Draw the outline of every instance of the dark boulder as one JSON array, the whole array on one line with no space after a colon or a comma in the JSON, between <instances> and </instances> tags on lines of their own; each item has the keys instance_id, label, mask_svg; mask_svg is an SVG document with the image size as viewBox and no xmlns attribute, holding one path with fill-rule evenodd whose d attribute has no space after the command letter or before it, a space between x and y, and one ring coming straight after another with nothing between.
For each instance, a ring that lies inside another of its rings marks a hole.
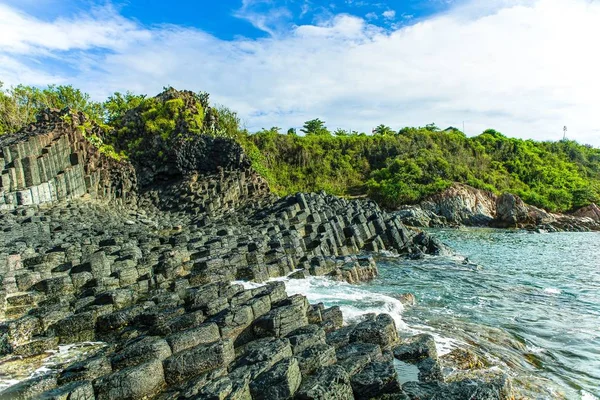
<instances>
[{"instance_id":1,"label":"dark boulder","mask_svg":"<svg viewBox=\"0 0 600 400\"><path fill-rule=\"evenodd\" d=\"M332 365L320 369L313 375L303 380L301 387L296 395L296 399L301 400L353 400L354 398L349 376L344 369L337 365Z\"/></svg>"},{"instance_id":2,"label":"dark boulder","mask_svg":"<svg viewBox=\"0 0 600 400\"><path fill-rule=\"evenodd\" d=\"M162 362L156 359L139 365L126 368L112 374L103 377L93 382L97 400L124 400L129 399L134 400L148 398L158 393L165 385Z\"/></svg>"},{"instance_id":3,"label":"dark boulder","mask_svg":"<svg viewBox=\"0 0 600 400\"><path fill-rule=\"evenodd\" d=\"M302 379L300 369L297 360L293 358L287 358L277 363L270 369L262 374L250 383L250 389L253 400L283 400L292 399L300 386Z\"/></svg>"},{"instance_id":4,"label":"dark boulder","mask_svg":"<svg viewBox=\"0 0 600 400\"><path fill-rule=\"evenodd\" d=\"M351 383L355 397L362 399L370 399L377 398L386 394L401 393L402 389L397 376L393 363L390 361L376 361L370 363L362 369L360 373L356 374L351 377Z\"/></svg>"}]
</instances>

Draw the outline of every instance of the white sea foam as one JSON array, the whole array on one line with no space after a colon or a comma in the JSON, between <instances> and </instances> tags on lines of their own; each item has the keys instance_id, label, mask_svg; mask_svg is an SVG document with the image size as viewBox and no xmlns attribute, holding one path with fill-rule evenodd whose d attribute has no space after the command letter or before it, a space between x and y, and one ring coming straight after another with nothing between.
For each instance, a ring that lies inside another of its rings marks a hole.
<instances>
[{"instance_id":1,"label":"white sea foam","mask_svg":"<svg viewBox=\"0 0 600 400\"><path fill-rule=\"evenodd\" d=\"M288 295L301 294L307 297L311 304L322 303L327 307L334 306L339 306L343 313L345 323L354 323L364 315L372 313L377 314L386 313L392 316L398 329L412 334L427 333L434 337L438 354L442 355L450 353L453 349L463 346L455 340L441 336L430 328L426 326L408 326L402 319L404 307L399 300L387 295L371 291L364 287L349 284L345 282L335 281L325 277L310 277L306 279L293 279L285 278L275 278L269 281L284 281ZM265 285L250 282L234 281L242 285L247 289L259 287Z\"/></svg>"},{"instance_id":2,"label":"white sea foam","mask_svg":"<svg viewBox=\"0 0 600 400\"><path fill-rule=\"evenodd\" d=\"M435 331L431 328L425 325L412 325L406 330L412 334L420 334L424 333L429 334L434 338L436 345L436 349L439 356L442 356L448 354L457 348L461 348L468 347L467 343L462 343L454 339L446 337L440 335Z\"/></svg>"},{"instance_id":3,"label":"white sea foam","mask_svg":"<svg viewBox=\"0 0 600 400\"><path fill-rule=\"evenodd\" d=\"M35 377L45 375L55 370L57 365L64 365L76 360L80 356L94 350L106 345L105 343L99 342L83 342L75 344L63 345L56 349L46 351L48 356L37 369L32 365L25 363L20 369L16 371L17 376L8 375L0 376L0 391L1 391L26 379Z\"/></svg>"},{"instance_id":4,"label":"white sea foam","mask_svg":"<svg viewBox=\"0 0 600 400\"><path fill-rule=\"evenodd\" d=\"M598 397L597 397L590 393L583 390L581 392L581 400L599 400Z\"/></svg>"},{"instance_id":5,"label":"white sea foam","mask_svg":"<svg viewBox=\"0 0 600 400\"><path fill-rule=\"evenodd\" d=\"M327 306L339 306L344 315L345 322L350 323L356 321L366 314L373 313L377 314L386 313L390 314L394 320L398 329L405 329L406 325L402 319L401 315L404 309L403 305L398 299L382 294L363 289L359 286L351 285L345 282L334 281L324 277L310 277L306 279L293 279L285 281L286 287L286 291L288 295L299 294L305 295L310 303L323 303Z\"/></svg>"},{"instance_id":6,"label":"white sea foam","mask_svg":"<svg viewBox=\"0 0 600 400\"><path fill-rule=\"evenodd\" d=\"M1 379L0 377L0 392L9 387L15 385L21 381L17 379Z\"/></svg>"},{"instance_id":7,"label":"white sea foam","mask_svg":"<svg viewBox=\"0 0 600 400\"><path fill-rule=\"evenodd\" d=\"M549 287L551 288L545 288L543 291L548 294L553 294L557 295L562 293L563 292L559 289L557 288L553 288Z\"/></svg>"},{"instance_id":8,"label":"white sea foam","mask_svg":"<svg viewBox=\"0 0 600 400\"><path fill-rule=\"evenodd\" d=\"M526 349L530 352L534 354L540 354L545 352L547 351L543 348L537 346L531 345L533 344L528 344L526 347Z\"/></svg>"},{"instance_id":9,"label":"white sea foam","mask_svg":"<svg viewBox=\"0 0 600 400\"><path fill-rule=\"evenodd\" d=\"M245 290L247 290L257 288L265 285L266 284L257 283L249 281L232 281L231 284L233 285L238 284L243 286Z\"/></svg>"}]
</instances>

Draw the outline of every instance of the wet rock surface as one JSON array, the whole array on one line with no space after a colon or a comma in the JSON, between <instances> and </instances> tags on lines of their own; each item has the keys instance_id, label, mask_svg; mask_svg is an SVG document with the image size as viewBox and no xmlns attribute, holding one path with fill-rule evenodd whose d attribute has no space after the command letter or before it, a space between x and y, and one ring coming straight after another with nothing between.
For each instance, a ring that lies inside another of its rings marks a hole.
<instances>
[{"instance_id":1,"label":"wet rock surface","mask_svg":"<svg viewBox=\"0 0 600 400\"><path fill-rule=\"evenodd\" d=\"M207 141L199 150L187 149L177 154L191 158L171 163L179 168L176 179L158 183L156 174L142 173L147 184L139 184L131 164L109 161L83 141L80 132L49 114L44 121L13 137L1 138L2 194L4 201L0 218L0 365L13 357L31 357L63 345L88 341L101 341L107 345L83 357L0 391L0 399L285 399L416 398L425 398L422 393L457 393L475 387L503 398L506 385L494 378L468 377L469 382L442 383L437 356L431 349L419 363L424 379L407 391L397 380L393 358L400 343L393 319L389 315L369 316L358 324L345 326L340 308L309 304L304 295L287 296L284 283L267 281L294 273L296 277L323 276L355 283L375 278L378 269L371 253L384 250L409 256L447 251L441 243L406 228L398 217L383 211L373 202L340 199L324 194L298 194L281 199L271 195L264 180L241 157L237 146L218 140ZM16 195L70 174L69 190L49 199ZM30 162L27 173L15 161L46 154L55 169L46 171L43 179L13 181L13 176L36 175ZM266 284L252 289L231 282L240 280ZM65 172L77 165L80 172Z\"/></svg>"}]
</instances>

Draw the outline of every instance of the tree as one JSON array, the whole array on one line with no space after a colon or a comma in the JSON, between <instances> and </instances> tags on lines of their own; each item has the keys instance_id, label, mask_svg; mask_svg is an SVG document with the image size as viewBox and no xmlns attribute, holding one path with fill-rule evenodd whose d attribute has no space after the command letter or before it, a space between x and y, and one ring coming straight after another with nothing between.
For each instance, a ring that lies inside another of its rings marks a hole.
<instances>
[{"instance_id":1,"label":"tree","mask_svg":"<svg viewBox=\"0 0 600 400\"><path fill-rule=\"evenodd\" d=\"M92 101L89 95L69 85L65 86L50 85L44 89L23 85L19 85L6 90L0 90L0 132L7 133L12 133L17 131L29 123L34 122L37 114L41 111L47 108L54 108L58 109L69 108L86 113L88 117L97 122L103 122L104 116L104 112L102 104L98 102Z\"/></svg>"},{"instance_id":2,"label":"tree","mask_svg":"<svg viewBox=\"0 0 600 400\"><path fill-rule=\"evenodd\" d=\"M330 135L330 133L326 127L324 122L317 118L309 121L305 122L301 131L307 135L316 135L321 136L326 135Z\"/></svg>"},{"instance_id":3,"label":"tree","mask_svg":"<svg viewBox=\"0 0 600 400\"><path fill-rule=\"evenodd\" d=\"M269 129L262 128L261 131L258 132L262 134L267 134L276 135L280 134L281 128L277 127L272 127Z\"/></svg>"},{"instance_id":4,"label":"tree","mask_svg":"<svg viewBox=\"0 0 600 400\"><path fill-rule=\"evenodd\" d=\"M38 106L38 112L45 108L51 108L60 109L69 108L73 110L84 112L91 119L97 122L103 122L104 118L104 111L101 103L91 100L90 95L75 88L71 85L50 85L42 90L40 99L42 104Z\"/></svg>"},{"instance_id":5,"label":"tree","mask_svg":"<svg viewBox=\"0 0 600 400\"><path fill-rule=\"evenodd\" d=\"M383 124L381 124L374 129L373 132L376 135L394 135L396 132L393 131L392 128Z\"/></svg>"},{"instance_id":6,"label":"tree","mask_svg":"<svg viewBox=\"0 0 600 400\"><path fill-rule=\"evenodd\" d=\"M287 132L287 135L296 136L297 136L297 133L295 128L289 128Z\"/></svg>"},{"instance_id":7,"label":"tree","mask_svg":"<svg viewBox=\"0 0 600 400\"><path fill-rule=\"evenodd\" d=\"M432 132L436 132L440 130L439 127L437 127L435 123L430 123L425 126L425 129Z\"/></svg>"},{"instance_id":8,"label":"tree","mask_svg":"<svg viewBox=\"0 0 600 400\"><path fill-rule=\"evenodd\" d=\"M14 133L27 124L35 121L35 116L40 109L44 107L43 96L39 89L22 85L5 90L0 90L0 133Z\"/></svg>"},{"instance_id":9,"label":"tree","mask_svg":"<svg viewBox=\"0 0 600 400\"><path fill-rule=\"evenodd\" d=\"M112 124L120 121L127 112L139 106L147 96L143 95L136 95L129 91L124 94L116 92L103 103L104 117L107 123Z\"/></svg>"},{"instance_id":10,"label":"tree","mask_svg":"<svg viewBox=\"0 0 600 400\"><path fill-rule=\"evenodd\" d=\"M241 130L241 120L236 112L225 106L221 105L210 109L217 115L217 130L216 134L219 136L222 136L230 138L236 138L240 134Z\"/></svg>"}]
</instances>

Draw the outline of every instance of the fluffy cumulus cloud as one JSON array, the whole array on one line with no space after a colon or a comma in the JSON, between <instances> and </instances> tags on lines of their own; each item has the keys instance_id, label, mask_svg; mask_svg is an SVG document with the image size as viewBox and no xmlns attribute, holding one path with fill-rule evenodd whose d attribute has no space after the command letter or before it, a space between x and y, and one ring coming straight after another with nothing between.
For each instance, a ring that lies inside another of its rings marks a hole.
<instances>
[{"instance_id":1,"label":"fluffy cumulus cloud","mask_svg":"<svg viewBox=\"0 0 600 400\"><path fill-rule=\"evenodd\" d=\"M393 20L395 18L396 14L397 13L393 10L387 10L382 13L382 16L387 19Z\"/></svg>"},{"instance_id":2,"label":"fluffy cumulus cloud","mask_svg":"<svg viewBox=\"0 0 600 400\"><path fill-rule=\"evenodd\" d=\"M279 30L266 38L223 41L200 30L175 26L146 27L124 18L111 8L99 9L85 16L44 21L0 4L0 79L8 83L38 84L67 81L101 99L114 91L132 90L153 95L166 85L210 92L214 100L238 111L250 129L300 126L305 120L320 117L329 127L368 131L382 122L395 128L434 122L440 127L464 125L468 134L476 134L487 128L494 128L512 136L550 140L561 138L563 125L568 125L570 138L600 146L600 78L600 58L595 50L596 40L600 35L600 2L585 0L489 1L485 6L476 0L407 26L387 30L371 24L368 20L349 15L335 15L317 24L296 26L283 31ZM277 23L244 14L270 32Z\"/></svg>"}]
</instances>

